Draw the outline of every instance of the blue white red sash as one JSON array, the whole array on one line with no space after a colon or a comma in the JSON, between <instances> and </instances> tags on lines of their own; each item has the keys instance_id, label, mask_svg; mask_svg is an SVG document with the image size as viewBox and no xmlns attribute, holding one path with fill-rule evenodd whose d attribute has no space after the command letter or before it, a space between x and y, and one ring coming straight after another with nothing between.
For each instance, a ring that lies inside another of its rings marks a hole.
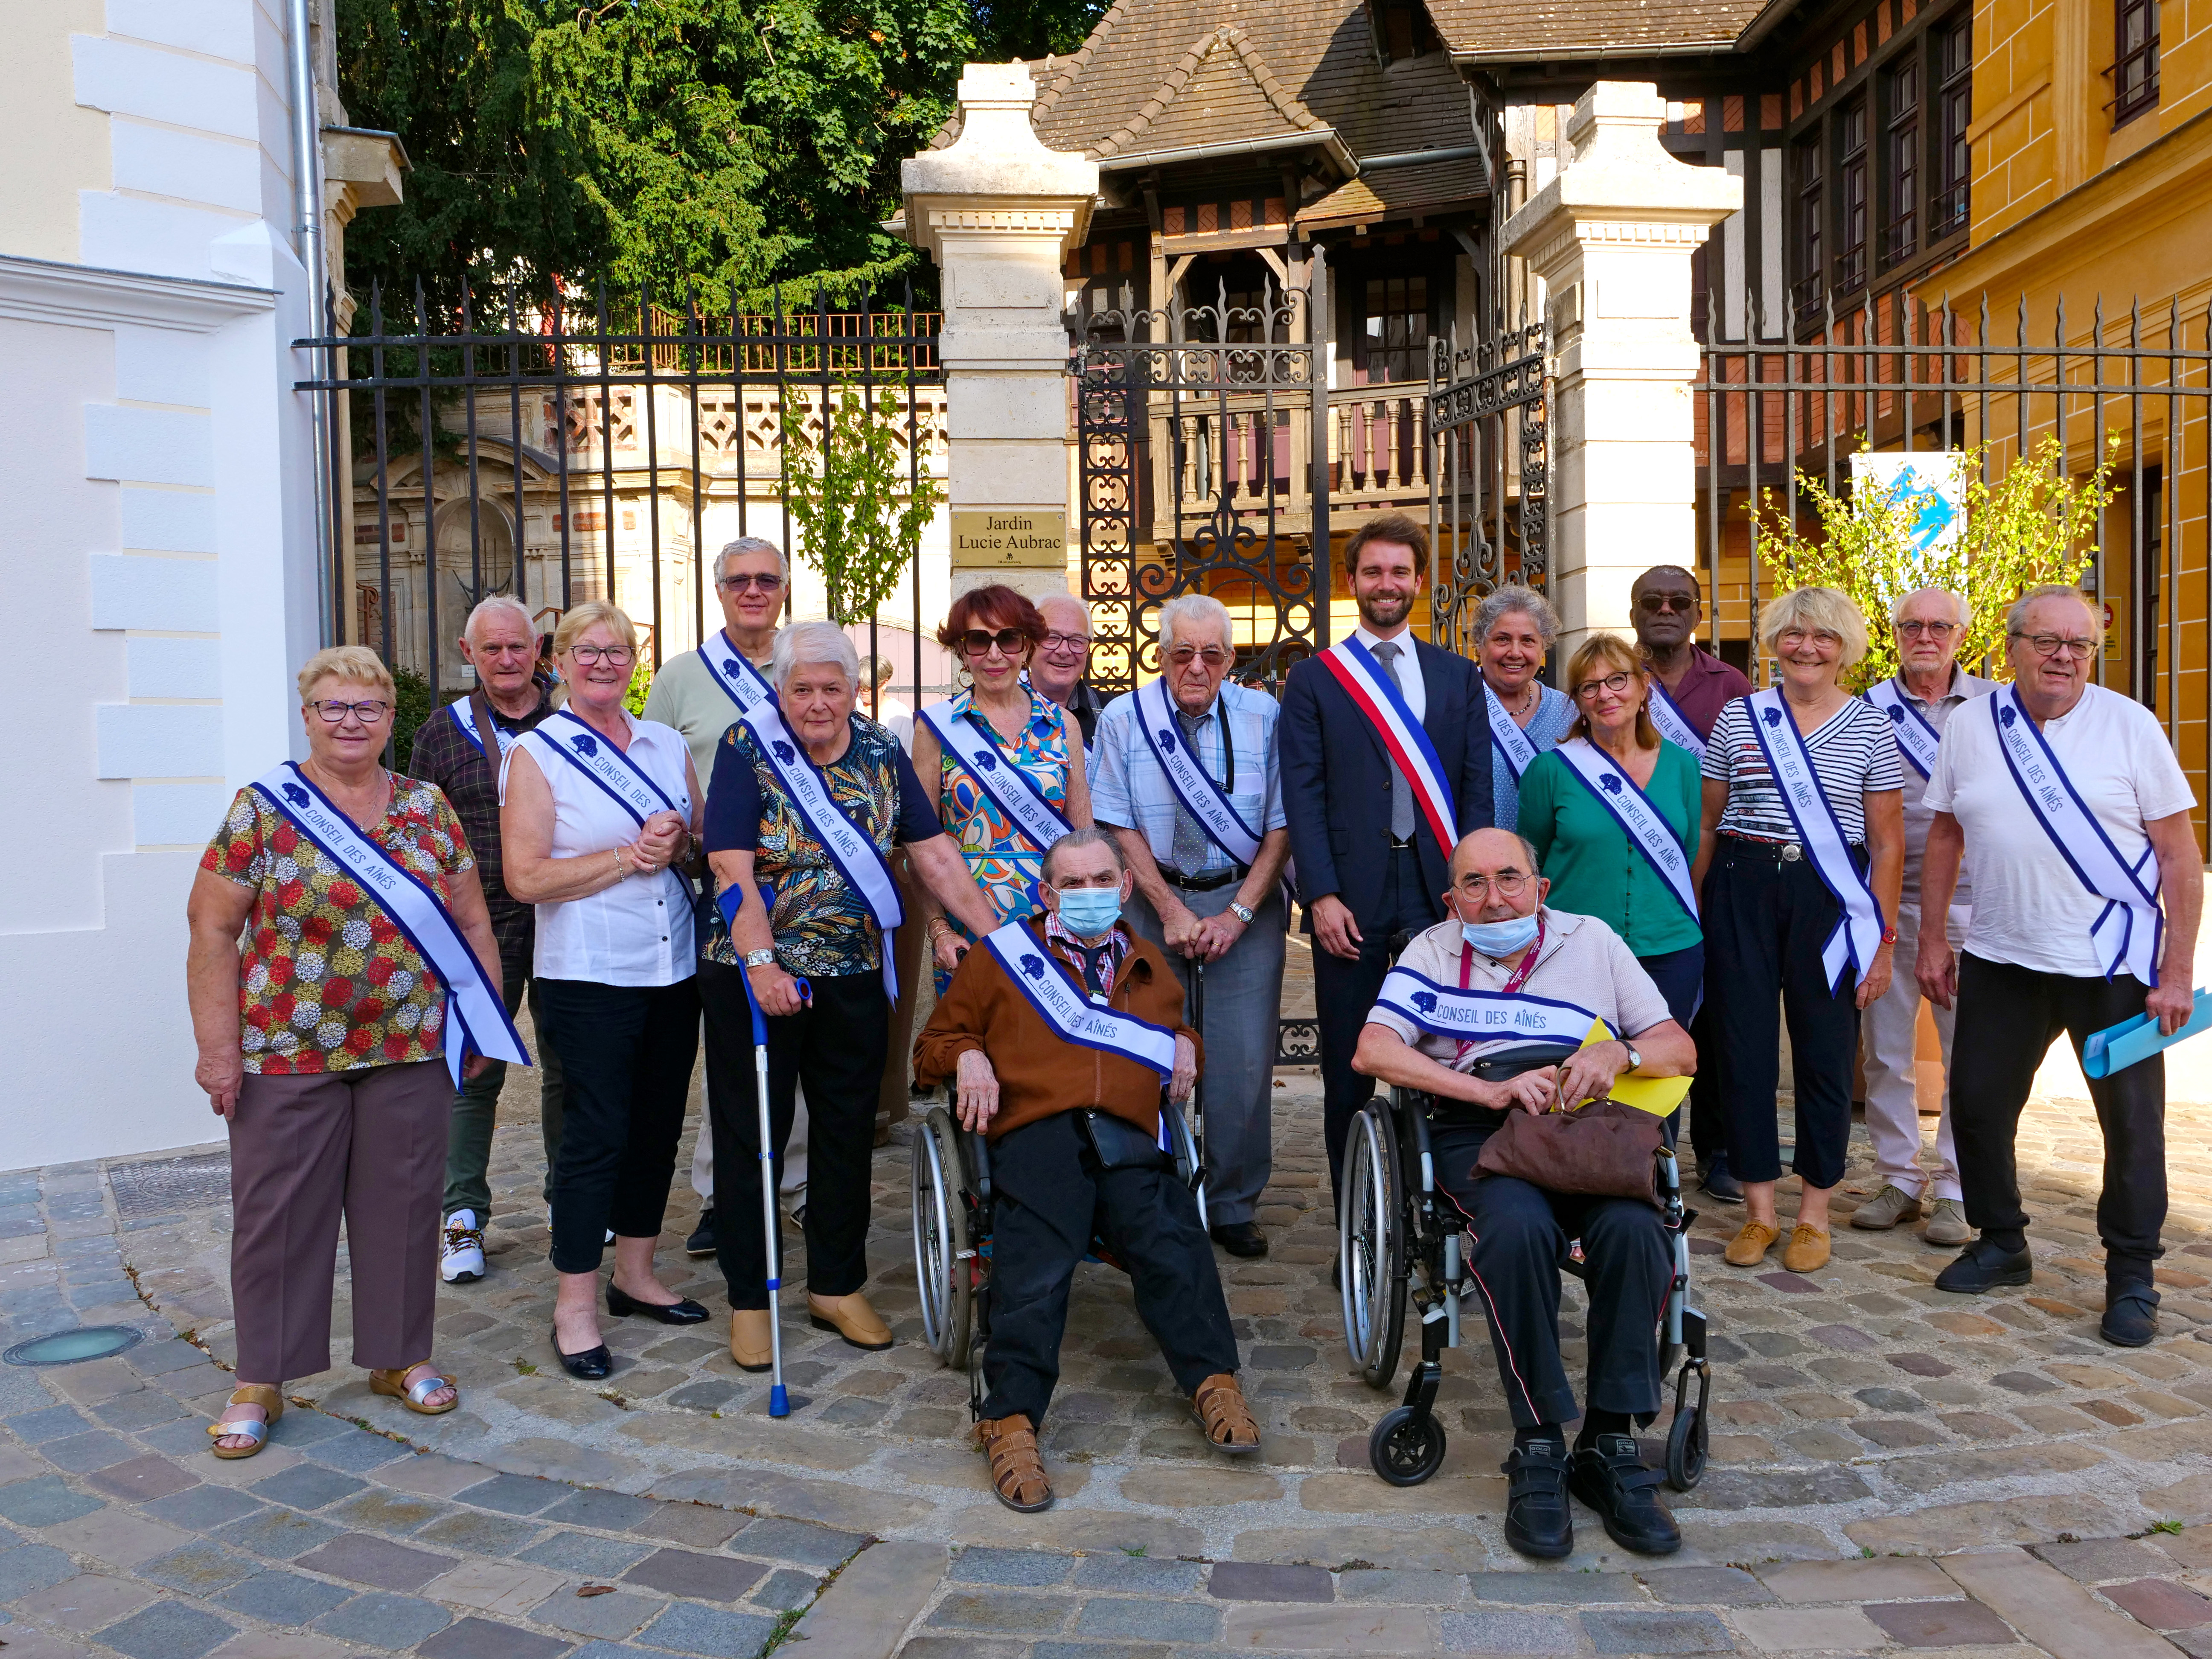
<instances>
[{"instance_id":1,"label":"blue white red sash","mask_svg":"<svg viewBox=\"0 0 2212 1659\"><path fill-rule=\"evenodd\" d=\"M1212 778L1180 733L1176 708L1164 675L1137 691L1134 711L1137 725L1176 799L1209 840L1237 863L1248 866L1256 862L1261 836L1245 823L1218 782ZM1226 733L1229 715L1224 689L1217 694L1216 714Z\"/></svg>"},{"instance_id":2,"label":"blue white red sash","mask_svg":"<svg viewBox=\"0 0 2212 1659\"><path fill-rule=\"evenodd\" d=\"M696 651L714 682L735 706L740 719L751 726L764 743L788 737L781 721L776 693L758 670L732 647L725 632L717 629Z\"/></svg>"},{"instance_id":3,"label":"blue white red sash","mask_svg":"<svg viewBox=\"0 0 2212 1659\"><path fill-rule=\"evenodd\" d=\"M544 745L580 770L620 805L641 828L651 816L662 811L675 812L688 827L691 819L688 794L678 804L622 750L565 708L550 715L534 730ZM684 877L672 866L665 869L687 908L691 902L690 890Z\"/></svg>"},{"instance_id":4,"label":"blue white red sash","mask_svg":"<svg viewBox=\"0 0 2212 1659\"><path fill-rule=\"evenodd\" d=\"M896 1003L898 984L891 934L903 920L902 902L890 866L870 835L853 822L831 795L823 775L795 738L785 732L779 720L775 735L755 725L762 752L809 831L823 847L846 882L866 902L884 936L881 941L882 970L887 996Z\"/></svg>"},{"instance_id":5,"label":"blue white red sash","mask_svg":"<svg viewBox=\"0 0 2212 1659\"><path fill-rule=\"evenodd\" d=\"M1166 1079L1173 1073L1175 1058L1175 1032L1133 1015L1095 1005L1073 975L1024 923L1012 921L986 935L981 944L996 958L1009 980L1046 1023L1070 1042L1133 1060Z\"/></svg>"},{"instance_id":6,"label":"blue white red sash","mask_svg":"<svg viewBox=\"0 0 2212 1659\"><path fill-rule=\"evenodd\" d=\"M1040 851L1048 848L1072 829L1063 815L1049 802L1028 774L1006 757L994 739L978 729L975 720L953 715L950 702L929 706L918 712L946 750L954 756L988 796Z\"/></svg>"},{"instance_id":7,"label":"blue white red sash","mask_svg":"<svg viewBox=\"0 0 2212 1659\"><path fill-rule=\"evenodd\" d=\"M1318 660L1328 670L1371 723L1387 751L1412 785L1416 800L1443 852L1449 856L1456 844L1456 814L1452 793L1437 754L1420 723L1413 718L1395 684L1357 637L1349 637L1322 653ZM1412 665L1419 672L1417 653Z\"/></svg>"},{"instance_id":8,"label":"blue white red sash","mask_svg":"<svg viewBox=\"0 0 2212 1659\"><path fill-rule=\"evenodd\" d=\"M1702 760L1707 746L1705 739L1699 735L1654 672L1647 669L1646 677L1650 687L1649 712L1662 738Z\"/></svg>"},{"instance_id":9,"label":"blue white red sash","mask_svg":"<svg viewBox=\"0 0 2212 1659\"><path fill-rule=\"evenodd\" d=\"M1688 859L1673 828L1640 787L1612 757L1583 738L1577 738L1559 745L1554 752L1620 824L1632 846L1644 857L1693 922L1699 920L1697 896Z\"/></svg>"},{"instance_id":10,"label":"blue white red sash","mask_svg":"<svg viewBox=\"0 0 2212 1659\"><path fill-rule=\"evenodd\" d=\"M1580 1048L1589 1036L1594 1023L1613 1029L1593 1011L1574 1003L1519 993L1491 992L1447 987L1400 966L1388 973L1374 1007L1389 1012L1430 1035L1470 1042L1506 1042L1559 1044L1569 1048Z\"/></svg>"},{"instance_id":11,"label":"blue white red sash","mask_svg":"<svg viewBox=\"0 0 2212 1659\"><path fill-rule=\"evenodd\" d=\"M1865 699L1890 721L1899 753L1925 781L1932 776L1942 735L1925 718L1894 677L1880 683L1865 693Z\"/></svg>"},{"instance_id":12,"label":"blue white red sash","mask_svg":"<svg viewBox=\"0 0 2212 1659\"><path fill-rule=\"evenodd\" d=\"M455 724L481 757L489 757L474 713L473 696L464 696L445 706ZM505 757L523 733L502 727L494 721L494 734L501 758Z\"/></svg>"},{"instance_id":13,"label":"blue white red sash","mask_svg":"<svg viewBox=\"0 0 2212 1659\"><path fill-rule=\"evenodd\" d=\"M2014 780L2036 819L2086 889L2106 902L2090 933L2109 980L2123 967L2146 987L2156 988L2164 921L2154 888L2144 882L2143 872L2152 865L2153 849L2139 830L2123 830L2130 847L2123 848L2083 801L2039 728L2021 703L2014 685L2006 684L1988 698L1999 742ZM2107 695L2091 686L2083 695ZM2129 855L2138 842L2142 850Z\"/></svg>"},{"instance_id":14,"label":"blue white red sash","mask_svg":"<svg viewBox=\"0 0 2212 1659\"><path fill-rule=\"evenodd\" d=\"M1803 739L1778 688L1771 687L1745 698L1750 725L1800 841L1818 876L1838 902L1843 912L1823 949L1823 966L1831 987L1839 988L1846 965L1856 969L1854 983L1864 978L1875 960L1885 924L1878 902L1865 876L1854 865L1838 819L1822 790Z\"/></svg>"},{"instance_id":15,"label":"blue white red sash","mask_svg":"<svg viewBox=\"0 0 2212 1659\"><path fill-rule=\"evenodd\" d=\"M443 1011L424 1016L425 1035L443 1023L445 1054L455 1088L460 1087L463 1062L470 1048L486 1057L527 1066L532 1063L501 1000L483 976L482 966L447 908L426 882L400 864L316 788L295 763L286 762L252 787L315 847L341 866L386 914L446 988Z\"/></svg>"},{"instance_id":16,"label":"blue white red sash","mask_svg":"<svg viewBox=\"0 0 2212 1659\"><path fill-rule=\"evenodd\" d=\"M1508 714L1498 697L1485 680L1484 688L1489 712L1489 725L1493 746L1517 784L1540 752L1520 726Z\"/></svg>"}]
</instances>

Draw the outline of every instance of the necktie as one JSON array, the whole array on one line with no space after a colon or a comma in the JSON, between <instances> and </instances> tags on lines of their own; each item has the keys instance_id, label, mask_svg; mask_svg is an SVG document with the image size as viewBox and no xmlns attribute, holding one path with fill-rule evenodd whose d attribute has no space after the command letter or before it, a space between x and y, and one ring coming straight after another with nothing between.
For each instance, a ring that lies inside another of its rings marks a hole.
<instances>
[{"instance_id":1,"label":"necktie","mask_svg":"<svg viewBox=\"0 0 2212 1659\"><path fill-rule=\"evenodd\" d=\"M1085 974L1086 990L1095 1001L1104 1002L1109 999L1112 944L1110 940L1096 947L1077 946L1085 957Z\"/></svg>"},{"instance_id":2,"label":"necktie","mask_svg":"<svg viewBox=\"0 0 2212 1659\"><path fill-rule=\"evenodd\" d=\"M1395 840L1404 842L1413 836L1417 820L1416 810L1411 782L1394 759L1392 763L1391 834ZM1396 641L1379 641L1373 648L1373 653L1393 686L1403 689L1395 662L1402 649Z\"/></svg>"},{"instance_id":3,"label":"necktie","mask_svg":"<svg viewBox=\"0 0 2212 1659\"><path fill-rule=\"evenodd\" d=\"M1210 843L1193 816L1178 804L1174 808L1175 822L1170 857L1176 871L1186 876L1197 874L1206 860ZM1177 710L1177 722L1194 763L1201 764L1196 735L1200 722Z\"/></svg>"}]
</instances>

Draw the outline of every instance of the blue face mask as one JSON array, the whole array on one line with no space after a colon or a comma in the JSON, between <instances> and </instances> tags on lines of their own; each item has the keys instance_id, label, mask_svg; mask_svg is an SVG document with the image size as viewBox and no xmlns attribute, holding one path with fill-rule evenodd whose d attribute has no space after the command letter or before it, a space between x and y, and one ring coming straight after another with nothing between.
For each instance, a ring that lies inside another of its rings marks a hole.
<instances>
[{"instance_id":1,"label":"blue face mask","mask_svg":"<svg viewBox=\"0 0 2212 1659\"><path fill-rule=\"evenodd\" d=\"M1540 926L1538 915L1532 914L1494 922L1462 922L1463 938L1475 950L1493 959L1506 957L1530 945L1535 938Z\"/></svg>"},{"instance_id":2,"label":"blue face mask","mask_svg":"<svg viewBox=\"0 0 2212 1659\"><path fill-rule=\"evenodd\" d=\"M1095 938L1106 933L1120 918L1122 900L1118 887L1059 890L1058 915L1062 924L1080 937Z\"/></svg>"}]
</instances>

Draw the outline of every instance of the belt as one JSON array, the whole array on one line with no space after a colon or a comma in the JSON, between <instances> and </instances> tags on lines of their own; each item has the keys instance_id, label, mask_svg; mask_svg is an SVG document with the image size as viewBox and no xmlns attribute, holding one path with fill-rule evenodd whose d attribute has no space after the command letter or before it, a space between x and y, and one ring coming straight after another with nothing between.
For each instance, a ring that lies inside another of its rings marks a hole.
<instances>
[{"instance_id":1,"label":"belt","mask_svg":"<svg viewBox=\"0 0 2212 1659\"><path fill-rule=\"evenodd\" d=\"M1753 853L1778 863L1792 863L1802 860L1807 857L1802 844L1792 842L1771 842L1729 832L1722 835L1720 838L1732 843L1732 850L1739 855L1747 852ZM1864 843L1849 843L1851 851L1864 852Z\"/></svg>"},{"instance_id":2,"label":"belt","mask_svg":"<svg viewBox=\"0 0 2212 1659\"><path fill-rule=\"evenodd\" d=\"M1185 891L1210 891L1243 879L1250 867L1240 864L1194 876L1185 874L1170 867L1160 866L1160 873L1164 880L1171 886Z\"/></svg>"}]
</instances>

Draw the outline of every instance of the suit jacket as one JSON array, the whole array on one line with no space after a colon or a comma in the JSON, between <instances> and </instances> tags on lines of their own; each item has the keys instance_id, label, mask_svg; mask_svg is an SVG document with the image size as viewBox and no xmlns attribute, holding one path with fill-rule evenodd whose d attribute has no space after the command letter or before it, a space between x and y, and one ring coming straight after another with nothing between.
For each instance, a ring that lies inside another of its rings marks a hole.
<instances>
[{"instance_id":1,"label":"suit jacket","mask_svg":"<svg viewBox=\"0 0 2212 1659\"><path fill-rule=\"evenodd\" d=\"M1381 908L1390 847L1392 763L1378 733L1324 664L1308 659L1295 665L1288 676L1278 731L1283 798L1303 903L1334 893L1350 909L1364 933ZM1414 647L1427 698L1423 726L1442 763L1456 811L1458 835L1492 824L1492 747L1483 684L1474 662L1416 639ZM1438 846L1425 814L1417 812L1416 845L1426 890L1436 907L1447 884L1450 848Z\"/></svg>"}]
</instances>

